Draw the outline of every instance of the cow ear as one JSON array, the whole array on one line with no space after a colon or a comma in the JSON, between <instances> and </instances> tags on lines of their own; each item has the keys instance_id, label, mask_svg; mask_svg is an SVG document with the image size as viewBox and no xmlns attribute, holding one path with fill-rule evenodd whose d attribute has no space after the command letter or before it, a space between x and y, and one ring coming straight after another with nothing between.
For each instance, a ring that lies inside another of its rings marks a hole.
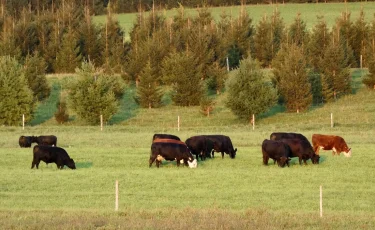
<instances>
[{"instance_id":1,"label":"cow ear","mask_svg":"<svg viewBox=\"0 0 375 230\"><path fill-rule=\"evenodd\" d=\"M234 152L238 151L237 150L237 148L235 148Z\"/></svg>"}]
</instances>

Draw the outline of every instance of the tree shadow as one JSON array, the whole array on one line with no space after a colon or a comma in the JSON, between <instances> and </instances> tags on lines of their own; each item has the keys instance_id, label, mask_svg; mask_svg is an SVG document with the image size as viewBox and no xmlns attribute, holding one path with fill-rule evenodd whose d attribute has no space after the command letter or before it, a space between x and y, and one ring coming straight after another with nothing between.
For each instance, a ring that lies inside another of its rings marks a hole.
<instances>
[{"instance_id":1,"label":"tree shadow","mask_svg":"<svg viewBox=\"0 0 375 230\"><path fill-rule=\"evenodd\" d=\"M124 121L136 116L139 106L134 99L134 97L136 93L136 87L133 85L126 89L126 90L123 96L119 102L119 109L117 113L109 120L109 124L117 124Z\"/></svg>"},{"instance_id":2,"label":"tree shadow","mask_svg":"<svg viewBox=\"0 0 375 230\"><path fill-rule=\"evenodd\" d=\"M259 115L259 118L265 118L273 116L277 114L278 113L282 113L286 111L286 109L284 105L277 104L277 105L273 107L269 110L266 112Z\"/></svg>"},{"instance_id":3,"label":"tree shadow","mask_svg":"<svg viewBox=\"0 0 375 230\"><path fill-rule=\"evenodd\" d=\"M78 168L90 168L94 165L93 164L92 162L77 162L75 164L77 169Z\"/></svg>"},{"instance_id":4,"label":"tree shadow","mask_svg":"<svg viewBox=\"0 0 375 230\"><path fill-rule=\"evenodd\" d=\"M57 109L57 102L59 101L60 93L60 85L57 81L53 81L50 95L47 99L39 103L39 104L34 113L33 119L28 123L32 126L38 125L45 122L53 117Z\"/></svg>"}]
</instances>

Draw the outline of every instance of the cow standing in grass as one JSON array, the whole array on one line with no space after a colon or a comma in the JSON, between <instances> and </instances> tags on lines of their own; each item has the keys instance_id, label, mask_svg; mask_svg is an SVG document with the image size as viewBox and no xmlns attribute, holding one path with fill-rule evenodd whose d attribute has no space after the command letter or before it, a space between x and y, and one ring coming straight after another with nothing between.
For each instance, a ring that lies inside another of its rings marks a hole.
<instances>
[{"instance_id":1,"label":"cow standing in grass","mask_svg":"<svg viewBox=\"0 0 375 230\"><path fill-rule=\"evenodd\" d=\"M195 155L197 160L198 160L199 156L201 160L205 160L207 156L211 158L211 152L213 149L213 142L204 136L202 135L200 136L193 136L187 139L185 142L188 147L193 155Z\"/></svg>"},{"instance_id":2,"label":"cow standing in grass","mask_svg":"<svg viewBox=\"0 0 375 230\"><path fill-rule=\"evenodd\" d=\"M290 158L287 156L291 155L291 151L288 145L280 141L268 140L264 140L261 147L263 156L263 164L267 166L268 166L268 161L270 158L277 162L278 166L281 167L285 167L286 164L289 168L289 164Z\"/></svg>"},{"instance_id":3,"label":"cow standing in grass","mask_svg":"<svg viewBox=\"0 0 375 230\"><path fill-rule=\"evenodd\" d=\"M53 135L48 135L44 136L32 136L32 142L34 142L38 144L39 145L58 146L57 145L57 137Z\"/></svg>"},{"instance_id":4,"label":"cow standing in grass","mask_svg":"<svg viewBox=\"0 0 375 230\"><path fill-rule=\"evenodd\" d=\"M351 157L352 151L351 153L351 148L348 147L345 141L342 137L333 135L329 135L313 134L312 138L313 148L316 154L320 154L319 153L320 148L324 150L332 150L332 155L336 155L335 154L339 155L342 151L346 157Z\"/></svg>"},{"instance_id":5,"label":"cow standing in grass","mask_svg":"<svg viewBox=\"0 0 375 230\"><path fill-rule=\"evenodd\" d=\"M192 168L197 168L197 160L194 158L189 149L184 142L172 139L157 139L152 142L151 148L151 152L149 162L149 168L156 160L156 165L159 169L160 162L165 159L165 160L172 161L176 160L178 168L181 163Z\"/></svg>"},{"instance_id":6,"label":"cow standing in grass","mask_svg":"<svg viewBox=\"0 0 375 230\"><path fill-rule=\"evenodd\" d=\"M238 148L234 149L233 146L232 142L230 138L230 137L223 135L205 135L206 138L212 141L214 146L213 145L212 157L214 157L214 152L221 152L222 158L223 160L224 156L224 153L229 154L230 158L234 159L236 155L237 149Z\"/></svg>"},{"instance_id":7,"label":"cow standing in grass","mask_svg":"<svg viewBox=\"0 0 375 230\"><path fill-rule=\"evenodd\" d=\"M48 164L49 163L56 163L58 169L63 169L64 165L65 165L72 169L76 169L75 163L73 159L69 157L68 153L63 149L59 147L55 147L42 145L35 145L33 149L33 159L31 169L33 169L35 165L37 169L38 169L40 161L43 161Z\"/></svg>"}]
</instances>

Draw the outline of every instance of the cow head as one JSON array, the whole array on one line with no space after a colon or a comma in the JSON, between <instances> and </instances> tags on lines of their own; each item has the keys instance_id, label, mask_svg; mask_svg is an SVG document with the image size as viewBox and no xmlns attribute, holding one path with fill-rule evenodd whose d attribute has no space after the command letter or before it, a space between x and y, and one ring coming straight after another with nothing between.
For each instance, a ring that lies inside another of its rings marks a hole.
<instances>
[{"instance_id":1,"label":"cow head","mask_svg":"<svg viewBox=\"0 0 375 230\"><path fill-rule=\"evenodd\" d=\"M314 154L311 158L312 163L315 164L319 164L320 157L321 156Z\"/></svg>"},{"instance_id":2,"label":"cow head","mask_svg":"<svg viewBox=\"0 0 375 230\"><path fill-rule=\"evenodd\" d=\"M343 151L345 157L351 157L352 151L351 153L351 148L348 148L346 145Z\"/></svg>"},{"instance_id":3,"label":"cow head","mask_svg":"<svg viewBox=\"0 0 375 230\"><path fill-rule=\"evenodd\" d=\"M67 166L71 169L76 169L75 163L73 159L71 157L66 163Z\"/></svg>"},{"instance_id":4,"label":"cow head","mask_svg":"<svg viewBox=\"0 0 375 230\"><path fill-rule=\"evenodd\" d=\"M235 149L231 151L230 156L230 158L234 159L236 155L237 149L236 147Z\"/></svg>"},{"instance_id":5,"label":"cow head","mask_svg":"<svg viewBox=\"0 0 375 230\"><path fill-rule=\"evenodd\" d=\"M197 160L195 159L188 158L190 159L187 161L189 168L197 168Z\"/></svg>"},{"instance_id":6,"label":"cow head","mask_svg":"<svg viewBox=\"0 0 375 230\"><path fill-rule=\"evenodd\" d=\"M277 162L279 167L285 167L286 164L289 168L289 162L291 159L287 157L283 156L281 157L277 160Z\"/></svg>"}]
</instances>

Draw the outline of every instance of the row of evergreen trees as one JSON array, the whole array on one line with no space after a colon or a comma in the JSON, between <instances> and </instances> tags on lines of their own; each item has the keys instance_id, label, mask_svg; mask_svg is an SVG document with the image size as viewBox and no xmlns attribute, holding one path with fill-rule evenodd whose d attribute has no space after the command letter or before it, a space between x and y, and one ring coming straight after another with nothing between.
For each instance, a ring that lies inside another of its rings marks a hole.
<instances>
[{"instance_id":1,"label":"row of evergreen trees","mask_svg":"<svg viewBox=\"0 0 375 230\"><path fill-rule=\"evenodd\" d=\"M67 73L75 72L80 75L79 67L86 69L91 69L87 75L92 80L79 83L89 89L94 84L92 92L84 92L78 95L88 95L98 89L101 93L113 88L110 77L104 77L99 81L92 81L96 76L120 74L125 80L138 82L137 99L141 106L151 108L161 106L162 86L172 86L171 96L174 103L182 106L201 105L204 109L211 108L213 103L206 96L207 87L219 93L223 90L227 77L228 68L237 68L243 59L257 59L261 68L268 67L273 68L272 86L277 88L280 95L279 101L284 102L288 110L293 111L306 109L313 103L329 102L342 95L351 93L349 67L356 67L362 64L369 67L370 75L363 82L370 87L374 86L375 17L371 23L367 23L362 12L357 20L352 23L349 12L344 12L330 30L322 17L310 32L298 14L294 22L287 28L277 10L269 17L263 17L256 26L243 7L237 18L224 14L216 23L207 7L198 10L198 16L192 18L185 15L182 5L174 18L167 19L157 12L152 10L149 14L140 13L130 34L131 42L124 42L122 30L109 7L105 24L101 26L92 22L90 8L86 5L82 8L72 0L62 8L56 9L47 9L35 15L29 9L24 9L18 17L11 16L6 10L2 13L0 45L0 54L12 56L29 71L24 73L35 100L41 100L49 95L49 89L44 76L44 72ZM73 93L69 95L72 108L84 119L92 124L104 112L83 107L81 116L78 107L74 101L78 101ZM115 103L119 96L102 96ZM93 67L87 68L80 65L85 59ZM84 117L90 110L95 118ZM107 119L116 109L109 109ZM71 93L79 89L71 85ZM300 97L307 99L302 102Z\"/></svg>"}]
</instances>

